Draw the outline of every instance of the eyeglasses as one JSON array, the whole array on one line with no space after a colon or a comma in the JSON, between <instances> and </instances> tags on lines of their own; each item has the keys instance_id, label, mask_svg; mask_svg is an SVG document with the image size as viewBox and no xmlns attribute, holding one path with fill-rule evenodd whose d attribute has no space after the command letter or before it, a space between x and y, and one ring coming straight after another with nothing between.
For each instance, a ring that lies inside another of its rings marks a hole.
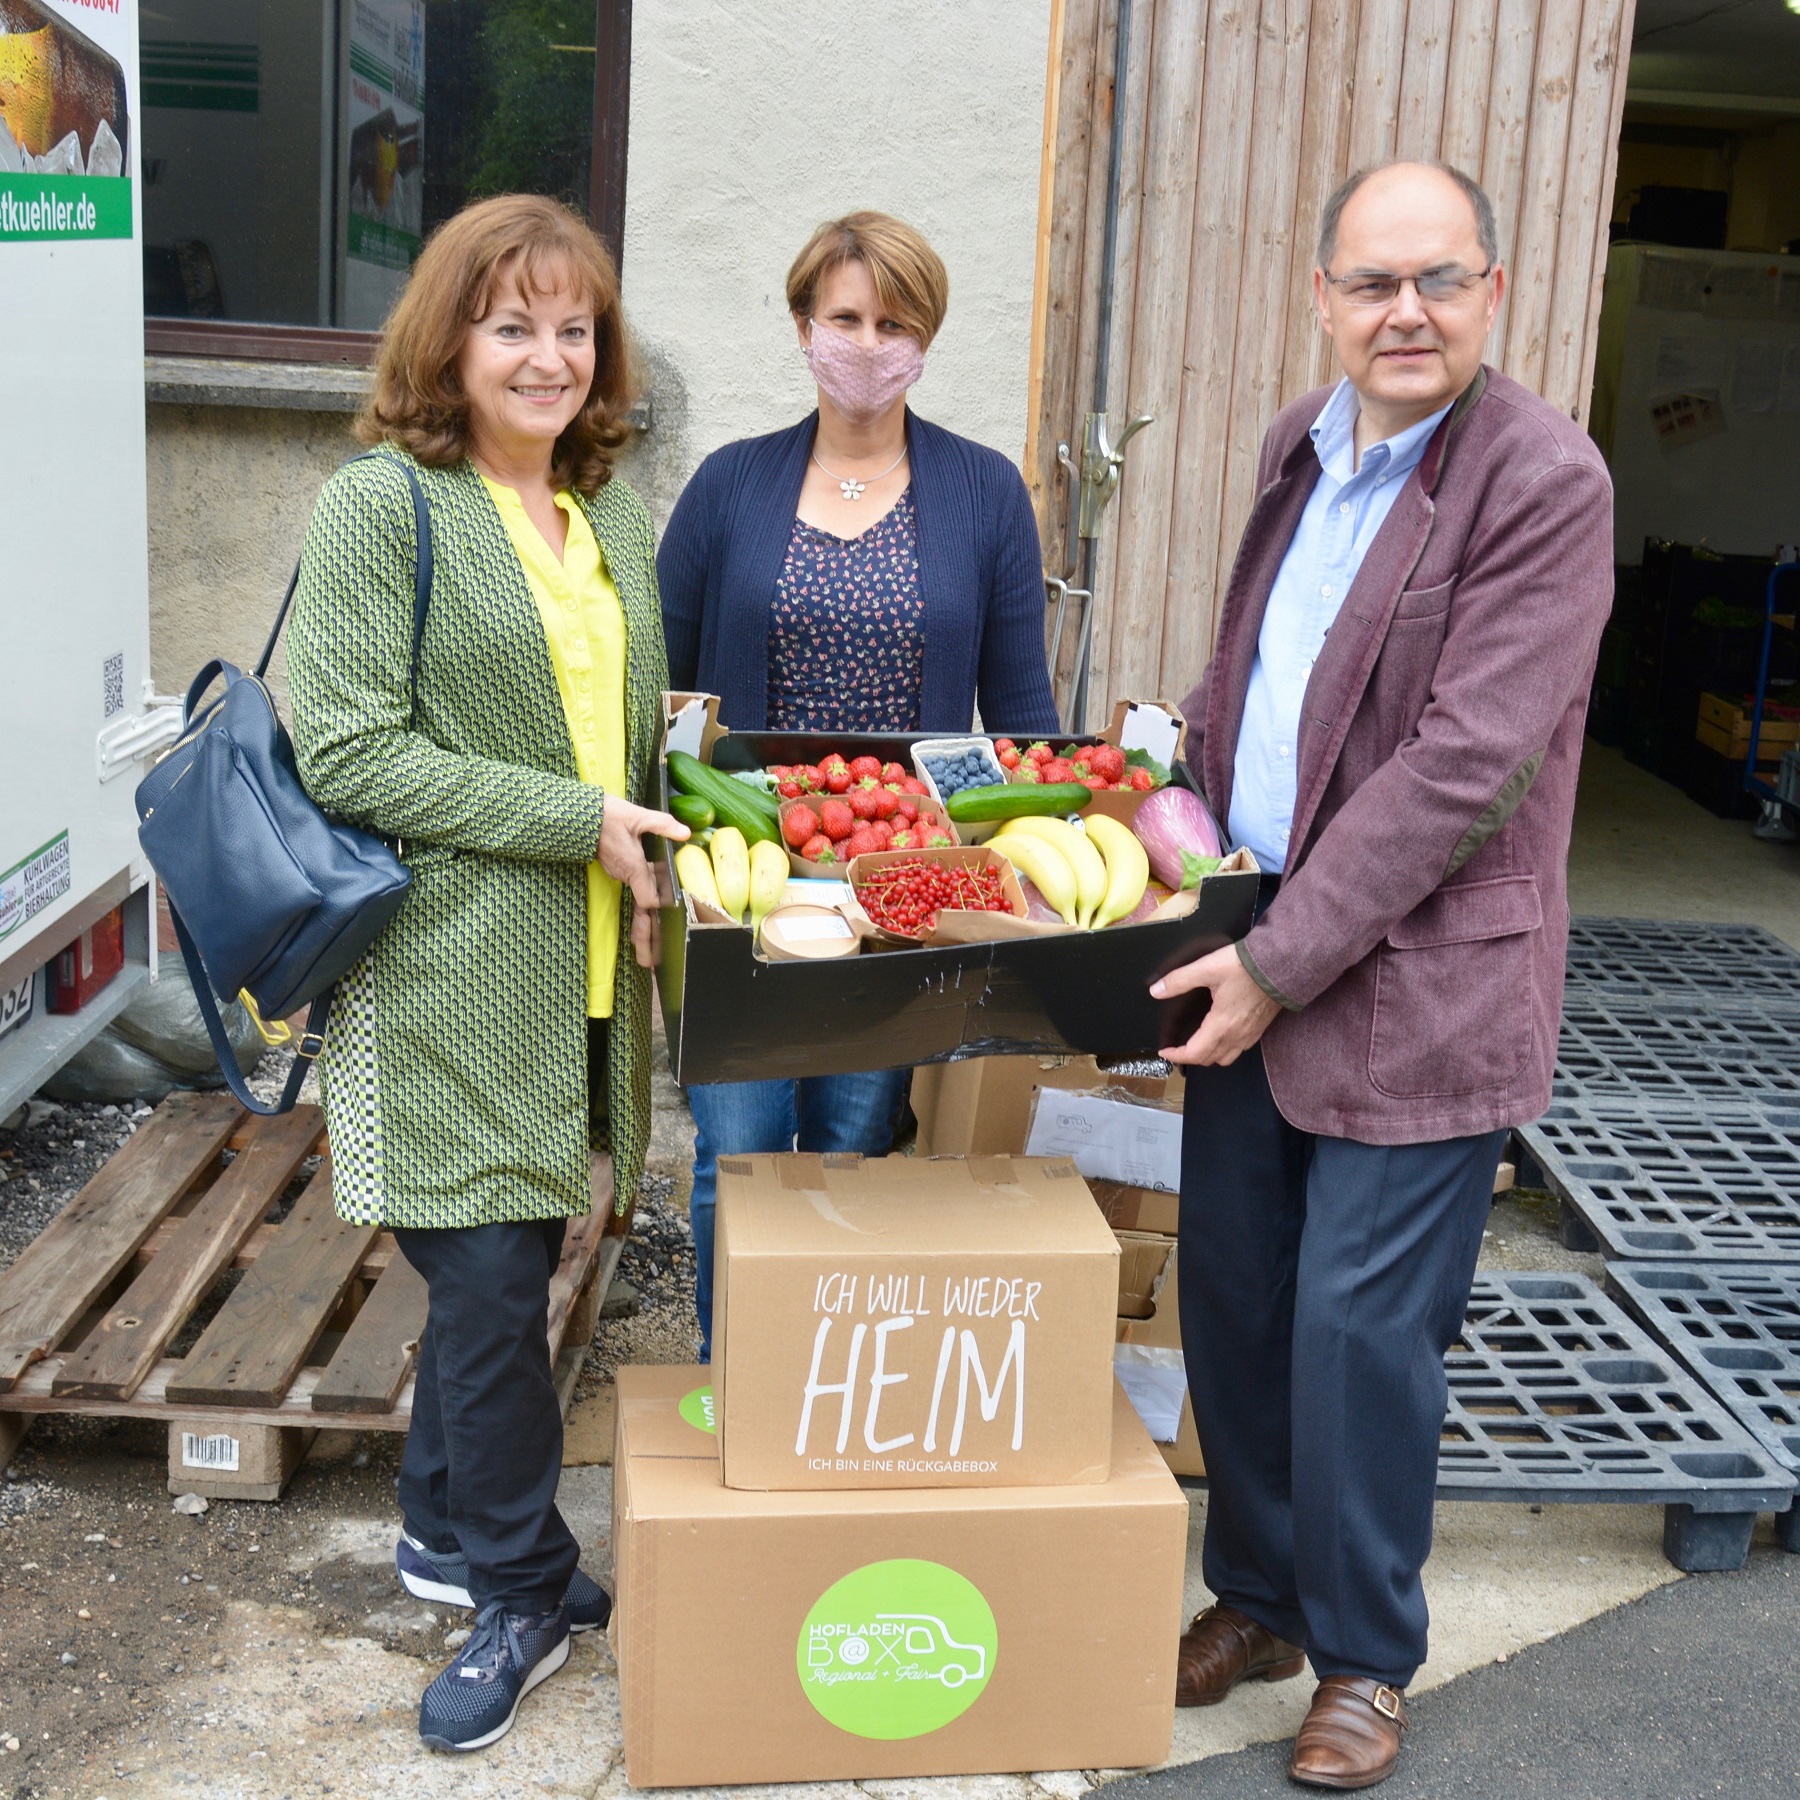
<instances>
[{"instance_id":1,"label":"eyeglasses","mask_svg":"<svg viewBox=\"0 0 1800 1800\"><path fill-rule=\"evenodd\" d=\"M1415 276L1402 276L1380 271L1357 271L1338 278L1322 271L1324 281L1340 291L1348 305L1366 307L1391 304L1398 296L1402 285L1411 282L1421 303L1441 303L1455 301L1491 275L1494 269L1491 265L1480 272L1470 272L1457 265L1448 265L1423 271Z\"/></svg>"}]
</instances>

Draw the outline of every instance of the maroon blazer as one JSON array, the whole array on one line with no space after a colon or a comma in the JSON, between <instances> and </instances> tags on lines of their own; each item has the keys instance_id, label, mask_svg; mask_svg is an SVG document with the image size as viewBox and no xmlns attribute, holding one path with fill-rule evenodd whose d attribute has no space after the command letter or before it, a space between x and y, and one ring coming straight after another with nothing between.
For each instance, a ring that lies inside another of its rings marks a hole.
<instances>
[{"instance_id":1,"label":"maroon blazer","mask_svg":"<svg viewBox=\"0 0 1800 1800\"><path fill-rule=\"evenodd\" d=\"M1529 1122L1548 1107L1558 1039L1567 932L1566 863L1588 691L1612 596L1612 484L1600 454L1577 425L1517 383L1485 367L1435 433L1369 549L1308 682L1297 744L1297 794L1287 871L1277 898L1239 949L1247 967L1284 1008L1262 1040L1270 1088L1283 1115L1299 1129L1382 1145L1434 1141ZM1219 819L1228 819L1236 744L1265 605L1320 468L1307 430L1331 392L1321 388L1283 409L1260 453L1259 490L1225 596L1213 661L1182 707L1191 728L1186 753Z\"/></svg>"}]
</instances>

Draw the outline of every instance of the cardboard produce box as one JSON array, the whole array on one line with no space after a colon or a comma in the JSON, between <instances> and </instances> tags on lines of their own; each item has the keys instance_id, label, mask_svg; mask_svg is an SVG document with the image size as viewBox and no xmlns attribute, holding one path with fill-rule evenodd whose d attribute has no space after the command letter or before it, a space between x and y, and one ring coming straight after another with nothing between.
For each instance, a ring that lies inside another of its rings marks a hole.
<instances>
[{"instance_id":1,"label":"cardboard produce box","mask_svg":"<svg viewBox=\"0 0 1800 1800\"><path fill-rule=\"evenodd\" d=\"M714 1365L724 1478L733 1487L756 1489L997 1486L1103 1482L1107 1477L1119 1247L1070 1161L799 1155L720 1157L715 1262Z\"/></svg>"},{"instance_id":2,"label":"cardboard produce box","mask_svg":"<svg viewBox=\"0 0 1800 1800\"><path fill-rule=\"evenodd\" d=\"M665 901L659 916L657 982L674 1078L681 1083L787 1078L916 1065L954 1056L1070 1052L1109 1058L1142 1057L1193 1035L1209 1003L1204 990L1158 1002L1147 993L1151 981L1249 932L1259 880L1252 868L1207 877L1189 914L1127 926L907 949L828 960L765 961L758 956L749 929L693 919L673 869L674 846L662 842L655 870ZM918 734L814 734L724 731L707 696L665 696L665 744L687 749L726 772L812 759L828 748L906 763ZM1174 780L1192 786L1185 764L1176 763Z\"/></svg>"},{"instance_id":3,"label":"cardboard produce box","mask_svg":"<svg viewBox=\"0 0 1800 1800\"><path fill-rule=\"evenodd\" d=\"M1180 1194L1094 1178L1088 1183L1105 1219L1116 1231L1159 1234L1173 1238L1179 1231Z\"/></svg>"},{"instance_id":4,"label":"cardboard produce box","mask_svg":"<svg viewBox=\"0 0 1800 1800\"><path fill-rule=\"evenodd\" d=\"M1114 1369L1173 1474L1202 1477L1205 1467L1186 1383L1180 1331L1178 1256L1171 1245L1161 1286L1148 1319L1119 1318Z\"/></svg>"},{"instance_id":5,"label":"cardboard produce box","mask_svg":"<svg viewBox=\"0 0 1800 1800\"><path fill-rule=\"evenodd\" d=\"M618 1664L627 1778L634 1788L993 1773L1049 1768L1143 1767L1164 1760L1170 1747L1189 1508L1125 1399L1114 1388L1110 1478L1102 1484L956 1491L752 1492L723 1486L711 1440L683 1414L700 1417L706 1370L625 1368L619 1372L614 1481L615 1606L610 1635Z\"/></svg>"},{"instance_id":6,"label":"cardboard produce box","mask_svg":"<svg viewBox=\"0 0 1800 1800\"><path fill-rule=\"evenodd\" d=\"M1146 1100L1165 1100L1179 1109L1183 1094L1183 1075L1178 1068L1163 1076L1102 1069L1092 1056L995 1056L924 1065L915 1070L910 1100L918 1123L917 1151L921 1155L1018 1154L1024 1152L1037 1089L1090 1090L1112 1087Z\"/></svg>"}]
</instances>

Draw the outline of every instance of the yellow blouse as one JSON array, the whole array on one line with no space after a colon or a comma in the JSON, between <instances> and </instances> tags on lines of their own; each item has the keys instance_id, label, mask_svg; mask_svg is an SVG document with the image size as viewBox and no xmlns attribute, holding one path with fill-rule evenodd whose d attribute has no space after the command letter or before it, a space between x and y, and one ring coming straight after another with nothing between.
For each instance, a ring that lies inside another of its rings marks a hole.
<instances>
[{"instance_id":1,"label":"yellow blouse","mask_svg":"<svg viewBox=\"0 0 1800 1800\"><path fill-rule=\"evenodd\" d=\"M528 515L517 492L483 476L518 557L544 626L579 776L612 796L626 793L625 715L626 635L623 609L602 552L584 512L569 491L557 494L555 503L568 517L567 542L560 562ZM595 1019L612 1017L620 921L620 884L595 862L588 864L587 1014Z\"/></svg>"}]
</instances>

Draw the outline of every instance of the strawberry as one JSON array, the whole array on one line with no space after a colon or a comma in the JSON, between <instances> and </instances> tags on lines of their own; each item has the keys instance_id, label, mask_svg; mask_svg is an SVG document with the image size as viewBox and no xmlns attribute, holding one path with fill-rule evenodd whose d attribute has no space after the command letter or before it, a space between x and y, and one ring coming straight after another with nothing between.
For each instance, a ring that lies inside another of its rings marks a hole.
<instances>
[{"instance_id":1,"label":"strawberry","mask_svg":"<svg viewBox=\"0 0 1800 1800\"><path fill-rule=\"evenodd\" d=\"M850 859L880 852L884 847L881 839L871 827L862 827L853 832L843 847L843 854Z\"/></svg>"},{"instance_id":2,"label":"strawberry","mask_svg":"<svg viewBox=\"0 0 1800 1800\"><path fill-rule=\"evenodd\" d=\"M932 830L926 834L923 848L945 848L952 847L950 837L941 830Z\"/></svg>"},{"instance_id":3,"label":"strawberry","mask_svg":"<svg viewBox=\"0 0 1800 1800\"><path fill-rule=\"evenodd\" d=\"M887 787L877 787L872 792L874 807L874 817L878 820L884 821L892 819L899 810L901 803L899 796Z\"/></svg>"},{"instance_id":4,"label":"strawberry","mask_svg":"<svg viewBox=\"0 0 1800 1800\"><path fill-rule=\"evenodd\" d=\"M849 837L855 828L857 822L851 806L844 801L832 799L826 801L820 809L820 823L823 834L835 844Z\"/></svg>"},{"instance_id":5,"label":"strawberry","mask_svg":"<svg viewBox=\"0 0 1800 1800\"><path fill-rule=\"evenodd\" d=\"M806 790L799 781L792 779L782 780L778 785L778 793L781 798L790 799L800 798L804 796Z\"/></svg>"},{"instance_id":6,"label":"strawberry","mask_svg":"<svg viewBox=\"0 0 1800 1800\"><path fill-rule=\"evenodd\" d=\"M1140 766L1131 769L1126 783L1131 790L1139 792L1150 792L1154 786L1154 779L1149 770Z\"/></svg>"},{"instance_id":7,"label":"strawberry","mask_svg":"<svg viewBox=\"0 0 1800 1800\"><path fill-rule=\"evenodd\" d=\"M995 740L994 745L996 751L1003 759L1007 752L1016 749L1014 741L1009 738L1003 737Z\"/></svg>"},{"instance_id":8,"label":"strawberry","mask_svg":"<svg viewBox=\"0 0 1800 1800\"><path fill-rule=\"evenodd\" d=\"M824 770L824 784L827 791L834 795L842 795L852 787L853 779L847 767L840 762L832 765Z\"/></svg>"},{"instance_id":9,"label":"strawberry","mask_svg":"<svg viewBox=\"0 0 1800 1800\"><path fill-rule=\"evenodd\" d=\"M1016 748L1009 744L1005 748L998 750L998 757L1002 767L1010 771L1019 768L1022 760L1020 754Z\"/></svg>"},{"instance_id":10,"label":"strawberry","mask_svg":"<svg viewBox=\"0 0 1800 1800\"><path fill-rule=\"evenodd\" d=\"M1100 776L1110 784L1117 784L1125 778L1126 764L1124 753L1116 745L1100 744L1091 748L1085 756L1093 773Z\"/></svg>"},{"instance_id":11,"label":"strawberry","mask_svg":"<svg viewBox=\"0 0 1800 1800\"><path fill-rule=\"evenodd\" d=\"M1105 791L1110 785L1102 778L1095 775L1090 775L1084 778L1078 776L1082 783L1092 791Z\"/></svg>"},{"instance_id":12,"label":"strawberry","mask_svg":"<svg viewBox=\"0 0 1800 1800\"><path fill-rule=\"evenodd\" d=\"M824 787L824 776L822 771L816 764L800 767L797 778L801 783L804 792L813 793L822 791Z\"/></svg>"},{"instance_id":13,"label":"strawberry","mask_svg":"<svg viewBox=\"0 0 1800 1800\"><path fill-rule=\"evenodd\" d=\"M906 774L905 769L897 762L883 763L879 772L879 778L883 783L893 785L904 781Z\"/></svg>"},{"instance_id":14,"label":"strawberry","mask_svg":"<svg viewBox=\"0 0 1800 1800\"><path fill-rule=\"evenodd\" d=\"M1050 759L1052 752L1048 743L1040 740L1029 746L1025 754L1030 761L1040 764Z\"/></svg>"},{"instance_id":15,"label":"strawberry","mask_svg":"<svg viewBox=\"0 0 1800 1800\"><path fill-rule=\"evenodd\" d=\"M1034 784L1042 781L1041 764L1027 760L1021 762L1016 772L1018 781L1028 784Z\"/></svg>"},{"instance_id":16,"label":"strawberry","mask_svg":"<svg viewBox=\"0 0 1800 1800\"><path fill-rule=\"evenodd\" d=\"M878 818L865 828L880 840L882 849L891 847L894 834L893 827L884 820Z\"/></svg>"},{"instance_id":17,"label":"strawberry","mask_svg":"<svg viewBox=\"0 0 1800 1800\"><path fill-rule=\"evenodd\" d=\"M852 791L847 798L851 812L858 821L865 822L873 820L878 816L876 790L872 787L860 787Z\"/></svg>"},{"instance_id":18,"label":"strawberry","mask_svg":"<svg viewBox=\"0 0 1800 1800\"><path fill-rule=\"evenodd\" d=\"M896 850L908 850L915 847L914 838L911 832L903 829L895 832L890 847Z\"/></svg>"},{"instance_id":19,"label":"strawberry","mask_svg":"<svg viewBox=\"0 0 1800 1800\"><path fill-rule=\"evenodd\" d=\"M800 853L805 860L816 863L836 863L839 859L837 850L829 838L821 834L810 839L801 849Z\"/></svg>"},{"instance_id":20,"label":"strawberry","mask_svg":"<svg viewBox=\"0 0 1800 1800\"><path fill-rule=\"evenodd\" d=\"M905 794L916 797L927 797L929 791L923 782L914 777L904 777L902 784L902 789Z\"/></svg>"},{"instance_id":21,"label":"strawberry","mask_svg":"<svg viewBox=\"0 0 1800 1800\"><path fill-rule=\"evenodd\" d=\"M880 780L882 766L878 758L866 754L852 759L848 766L854 780Z\"/></svg>"},{"instance_id":22,"label":"strawberry","mask_svg":"<svg viewBox=\"0 0 1800 1800\"><path fill-rule=\"evenodd\" d=\"M1085 753L1070 759L1071 776L1078 781L1085 781L1095 774Z\"/></svg>"},{"instance_id":23,"label":"strawberry","mask_svg":"<svg viewBox=\"0 0 1800 1800\"><path fill-rule=\"evenodd\" d=\"M799 805L788 810L782 820L782 833L784 840L791 848L803 851L806 843L821 832L819 815L810 806Z\"/></svg>"},{"instance_id":24,"label":"strawberry","mask_svg":"<svg viewBox=\"0 0 1800 1800\"><path fill-rule=\"evenodd\" d=\"M896 800L895 814L904 824L910 826L919 818L919 809L916 801L910 798L900 798Z\"/></svg>"},{"instance_id":25,"label":"strawberry","mask_svg":"<svg viewBox=\"0 0 1800 1800\"><path fill-rule=\"evenodd\" d=\"M830 752L818 759L820 768L828 772L831 768L848 766L841 754L836 752Z\"/></svg>"},{"instance_id":26,"label":"strawberry","mask_svg":"<svg viewBox=\"0 0 1800 1800\"><path fill-rule=\"evenodd\" d=\"M1071 764L1065 758L1053 757L1040 764L1040 774L1042 781L1048 784L1066 783L1075 779Z\"/></svg>"}]
</instances>

